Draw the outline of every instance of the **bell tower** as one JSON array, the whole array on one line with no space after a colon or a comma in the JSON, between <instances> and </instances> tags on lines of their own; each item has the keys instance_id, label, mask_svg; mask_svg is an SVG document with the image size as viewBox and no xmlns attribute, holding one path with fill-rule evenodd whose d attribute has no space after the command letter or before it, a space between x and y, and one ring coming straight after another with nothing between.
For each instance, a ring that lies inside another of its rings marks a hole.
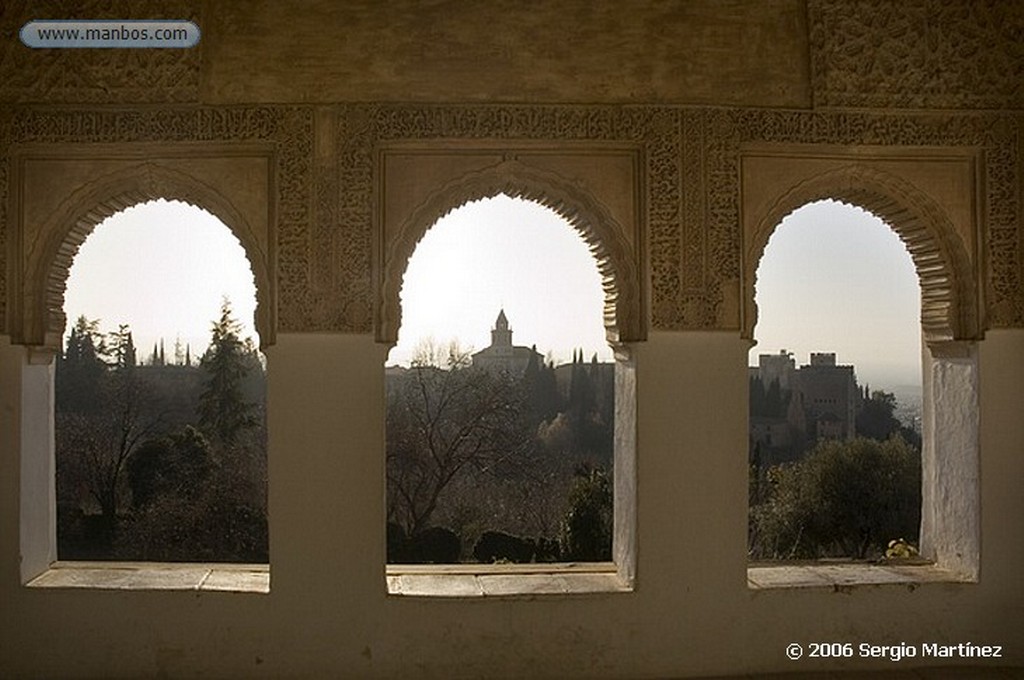
<instances>
[{"instance_id":1,"label":"bell tower","mask_svg":"<svg viewBox=\"0 0 1024 680\"><path fill-rule=\"evenodd\" d=\"M492 338L491 346L512 347L512 332L509 328L508 320L502 308L497 317L494 328L491 332Z\"/></svg>"}]
</instances>

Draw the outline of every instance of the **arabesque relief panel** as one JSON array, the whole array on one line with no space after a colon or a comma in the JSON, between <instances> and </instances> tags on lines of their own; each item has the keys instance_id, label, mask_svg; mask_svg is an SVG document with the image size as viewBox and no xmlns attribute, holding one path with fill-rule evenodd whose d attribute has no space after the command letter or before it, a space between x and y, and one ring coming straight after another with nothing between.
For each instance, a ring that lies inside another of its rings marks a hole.
<instances>
[{"instance_id":1,"label":"arabesque relief panel","mask_svg":"<svg viewBox=\"0 0 1024 680\"><path fill-rule=\"evenodd\" d=\"M1002 0L808 0L812 86L815 107L848 107L922 109L1024 109L1024 3Z\"/></svg>"},{"instance_id":2,"label":"arabesque relief panel","mask_svg":"<svg viewBox=\"0 0 1024 680\"><path fill-rule=\"evenodd\" d=\"M553 140L538 144L521 141L458 143L448 140L442 149L429 143L385 144L378 151L375 172L378 178L374 214L376 336L381 342L397 341L400 311L399 296L402 276L419 240L438 219L465 203L501 193L539 202L571 224L588 244L603 280L607 337L610 342L640 341L646 338L645 287L642 282L646 254L642 222L642 154L636 145L589 142L582 144Z\"/></svg>"},{"instance_id":3,"label":"arabesque relief panel","mask_svg":"<svg viewBox=\"0 0 1024 680\"><path fill-rule=\"evenodd\" d=\"M348 216L352 222L339 221L339 240L347 245L338 260L339 288L356 291L360 277L345 268L352 266L355 246L364 258L369 258L371 242L362 226L371 222L371 203L365 200L374 190L374 151L380 144L416 142L442 150L453 142L463 146L468 142L500 142L510 146L533 143L570 144L585 151L589 145L596 151L614 144L633 145L643 153L639 183L643 188L643 214L638 217L646 232L646 247L649 254L648 275L655 283L650 284L652 327L707 327L712 320L700 314L706 307L703 287L695 287L685 293L687 299L680 301L679 275L689 266L703 269L702 262L684 263L681 248L679 215L683 182L680 131L683 110L667 107L557 106L435 106L383 105L343 107L339 113L339 215Z\"/></svg>"},{"instance_id":4,"label":"arabesque relief panel","mask_svg":"<svg viewBox=\"0 0 1024 680\"><path fill-rule=\"evenodd\" d=\"M182 108L146 109L45 110L33 108L18 109L8 116L0 138L0 192L3 242L0 293L5 329L12 326L7 316L10 292L5 276L18 270L7 266L11 248L21 246L10 241L13 217L10 213L12 185L12 154L29 149L55 161L64 156L80 160L109 158L113 144L123 151L136 148L142 161L151 145L195 145L197 159L210 154L211 147L221 148L229 155L254 146L264 149L272 167L268 168L270 192L268 213L277 215L275 223L270 225L270 233L276 233L275 244L268 244L268 251L277 248L277 327L282 330L328 329L322 310L332 307L309 282L312 245L308 226L313 216L312 183L313 116L310 109L301 107L213 108ZM68 197L52 196L55 206ZM229 185L240 186L238 182L223 180Z\"/></svg>"},{"instance_id":5,"label":"arabesque relief panel","mask_svg":"<svg viewBox=\"0 0 1024 680\"><path fill-rule=\"evenodd\" d=\"M359 104L317 108L292 106L50 110L19 108L0 115L0 145L0 219L7 223L10 147L22 145L158 142L268 143L274 150L280 330L367 333L374 331L373 241L376 150L383 144L415 142L425 148L471 143L569 143L581 148L623 144L639 149L643 213L639 217L646 233L646 298L650 329L739 329L741 311L740 148L748 144L947 149L978 154L980 161L979 217L988 327L1024 327L1022 249L1019 228L1021 177L1019 162L1020 119L1006 114L826 112L648 106L588 106ZM0 275L0 312L8 295L5 279Z\"/></svg>"},{"instance_id":6,"label":"arabesque relief panel","mask_svg":"<svg viewBox=\"0 0 1024 680\"><path fill-rule=\"evenodd\" d=\"M172 144L139 144L63 145L58 149L37 146L16 148L12 157L14 182L18 190L10 212L11 269L13 273L12 314L7 327L14 341L58 351L65 328L64 306L66 282L77 250L100 222L128 207L160 198L182 201L199 206L216 216L229 228L245 250L257 289L256 325L263 346L273 345L275 324L275 248L271 166L272 148L264 145Z\"/></svg>"},{"instance_id":7,"label":"arabesque relief panel","mask_svg":"<svg viewBox=\"0 0 1024 680\"><path fill-rule=\"evenodd\" d=\"M975 192L978 184L976 155L968 149L956 154L925 149L813 147L778 145L754 145L742 149L743 263L742 334L752 340L756 321L755 284L759 262L772 232L786 216L807 203L827 198L864 208L883 220L899 235L916 266L920 289L922 334L932 350L954 341L980 339L982 332L983 283L979 279L979 227Z\"/></svg>"},{"instance_id":8,"label":"arabesque relief panel","mask_svg":"<svg viewBox=\"0 0 1024 680\"><path fill-rule=\"evenodd\" d=\"M1024 273L1020 256L1020 196L1018 189L1020 130L1016 117L1000 114L926 114L850 112L795 112L723 109L707 111L713 132L708 141L706 175L714 179L708 189L708 200L715 207L709 211L708 234L712 241L709 274L713 282L730 283L739 273L738 240L739 208L739 147L754 144L841 146L852 148L879 147L911 152L923 148L955 154L977 154L981 160L978 176L981 186L976 188L983 251L979 255L987 297L986 327L1021 327L1024 323L1024 297L1022 287ZM733 319L723 319L723 327L732 327Z\"/></svg>"},{"instance_id":9,"label":"arabesque relief panel","mask_svg":"<svg viewBox=\"0 0 1024 680\"><path fill-rule=\"evenodd\" d=\"M991 306L986 320L990 326L1007 327L1024 324L1024 302L1020 293L1021 265L1018 250L1002 247L1007 242L1018 243L1018 126L1015 118L999 114L930 114L815 112L660 107L492 106L440 106L384 105L345 107L339 112L339 213L353 220L337 225L347 264L370 257L370 244L365 225L372 221L368 197L373 191L373 149L381 143L418 141L442 149L453 140L542 140L600 144L614 141L634 143L643 149L644 222L647 234L651 328L670 330L697 328L740 329L741 261L739 157L741 146L752 143L827 146L948 149L953 154L979 155L983 190L978 197L985 250L977 259L988 264L985 280ZM344 273L345 263L338 260L341 288L355 292L356 275Z\"/></svg>"}]
</instances>

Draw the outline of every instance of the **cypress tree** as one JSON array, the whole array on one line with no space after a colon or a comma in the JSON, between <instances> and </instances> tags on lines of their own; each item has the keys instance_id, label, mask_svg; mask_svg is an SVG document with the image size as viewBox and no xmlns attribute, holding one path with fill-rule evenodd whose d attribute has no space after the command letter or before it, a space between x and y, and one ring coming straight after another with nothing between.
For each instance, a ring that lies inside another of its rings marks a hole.
<instances>
[{"instance_id":1,"label":"cypress tree","mask_svg":"<svg viewBox=\"0 0 1024 680\"><path fill-rule=\"evenodd\" d=\"M136 352L131 331L127 324L120 324L117 331L112 335L114 362L115 367L119 369L127 369L134 368L137 362Z\"/></svg>"}]
</instances>

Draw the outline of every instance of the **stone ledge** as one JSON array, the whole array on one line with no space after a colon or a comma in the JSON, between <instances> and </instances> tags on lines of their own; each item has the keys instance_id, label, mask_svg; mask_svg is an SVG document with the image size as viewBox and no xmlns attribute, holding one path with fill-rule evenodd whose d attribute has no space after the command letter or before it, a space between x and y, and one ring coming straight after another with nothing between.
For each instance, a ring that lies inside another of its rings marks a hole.
<instances>
[{"instance_id":1,"label":"stone ledge","mask_svg":"<svg viewBox=\"0 0 1024 680\"><path fill-rule=\"evenodd\" d=\"M931 564L914 564L910 565L888 564L845 563L796 564L772 566L762 564L749 566L747 570L747 584L750 589L826 588L837 589L865 585L877 585L894 584L911 586L926 583L970 583L974 581L963 574Z\"/></svg>"},{"instance_id":2,"label":"stone ledge","mask_svg":"<svg viewBox=\"0 0 1024 680\"><path fill-rule=\"evenodd\" d=\"M49 569L27 583L26 588L72 588L110 590L184 590L188 591L266 593L270 591L269 565L237 564L110 562L56 562Z\"/></svg>"},{"instance_id":3,"label":"stone ledge","mask_svg":"<svg viewBox=\"0 0 1024 680\"><path fill-rule=\"evenodd\" d=\"M468 597L522 597L633 592L633 586L618 575L615 565L610 563L583 564L435 565L388 565L387 570L387 582L388 594L394 596L439 597L459 598Z\"/></svg>"}]
</instances>

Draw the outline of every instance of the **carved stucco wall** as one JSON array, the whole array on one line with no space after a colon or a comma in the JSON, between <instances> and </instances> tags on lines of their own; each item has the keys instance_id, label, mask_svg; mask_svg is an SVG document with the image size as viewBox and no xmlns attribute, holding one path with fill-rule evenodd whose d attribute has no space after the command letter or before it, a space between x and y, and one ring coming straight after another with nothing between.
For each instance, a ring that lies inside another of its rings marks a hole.
<instances>
[{"instance_id":1,"label":"carved stucco wall","mask_svg":"<svg viewBox=\"0 0 1024 680\"><path fill-rule=\"evenodd\" d=\"M861 207L881 218L899 234L914 263L921 291L921 323L924 340L934 349L953 340L974 340L980 337L976 228L973 194L975 179L971 159L930 157L918 153L902 162L897 159L833 151L831 156L794 159L779 153L760 155L755 151L743 158L744 206L743 337L753 339L757 312L754 302L756 272L769 238L784 217L807 203L829 198ZM924 185L931 190L944 189L954 196L936 196L923 192L907 175L921 168L933 170L928 175L946 180ZM945 199L946 204L961 202L960 210L944 210L938 199Z\"/></svg>"},{"instance_id":2,"label":"carved stucco wall","mask_svg":"<svg viewBox=\"0 0 1024 680\"><path fill-rule=\"evenodd\" d=\"M10 145L118 142L264 142L273 146L277 177L279 328L286 331L321 330L367 333L373 328L372 251L373 236L374 150L380 142L415 141L444 148L447 140L542 140L632 144L642 149L652 329L740 329L741 239L739 213L740 147L749 143L952 148L981 152L984 180L980 219L984 228L989 327L1024 326L1019 218L1019 120L1012 115L843 112L787 112L737 109L595 106L487 106L354 105L337 107L261 107L64 110L19 109L5 117L0 182L5 195L0 210L7 210ZM0 300L6 300L6 281L0 278Z\"/></svg>"},{"instance_id":3,"label":"carved stucco wall","mask_svg":"<svg viewBox=\"0 0 1024 680\"><path fill-rule=\"evenodd\" d=\"M380 140L436 140L440 147L449 139L559 140L637 143L645 150L646 225L649 243L651 326L658 329L717 328L738 330L740 301L739 150L748 143L945 148L984 152L984 189L981 220L987 227L988 286L991 298L988 320L992 326L1015 326L1024 322L1020 285L1017 178L1018 125L1012 116L788 112L656 107L562 107L492 106L456 107L381 106L343 108L339 126L340 200L338 211L356 219L338 225L347 244L366 242L366 249L349 267L370 257L365 227L369 222L373 148ZM342 276L352 282L359 278L354 271Z\"/></svg>"},{"instance_id":4,"label":"carved stucco wall","mask_svg":"<svg viewBox=\"0 0 1024 680\"><path fill-rule=\"evenodd\" d=\"M663 3L559 2L524 10L516 3L490 3L471 13L410 2L381 10L380 3L288 2L212 6L199 0L11 0L0 5L0 63L4 64L0 101L87 103L162 102L251 103L257 102L381 100L459 101L571 101L922 109L1024 109L1024 4L1010 0L755 0L748 3L692 2L668 12ZM163 18L194 20L204 33L198 47L188 50L30 50L19 44L18 31L29 19L70 17L102 19ZM499 40L478 41L477 34L507 24ZM296 68L297 50L314 68ZM344 39L324 25L349 30ZM459 91L452 95L453 68ZM253 73L253 60L266 63ZM487 77L466 78L466 71Z\"/></svg>"},{"instance_id":5,"label":"carved stucco wall","mask_svg":"<svg viewBox=\"0 0 1024 680\"><path fill-rule=\"evenodd\" d=\"M379 193L375 207L376 274L373 282L377 295L376 333L379 341L392 343L397 341L400 318L399 290L405 270L419 240L441 217L464 203L502 193L542 203L566 220L586 241L600 273L604 292L604 321L609 343L646 340L647 317L644 301L645 242L641 217L641 179L639 149L632 147L602 148L592 144L580 148L566 143L523 146L514 144L498 147L479 144L462 148L448 141L446 149L392 148L379 153L377 172Z\"/></svg>"},{"instance_id":6,"label":"carved stucco wall","mask_svg":"<svg viewBox=\"0 0 1024 680\"><path fill-rule=\"evenodd\" d=\"M544 140L635 144L643 151L651 329L740 328L742 302L739 213L739 148L748 143L952 148L978 150L982 158L981 224L988 327L1024 326L1024 245L1019 228L1022 173L1019 154L1024 82L1024 4L998 1L920 0L896 3L879 0L807 0L806 9L813 110L737 108L688 108L669 96L662 105L634 104L354 104L214 106L210 77L248 79L250 69L212 73L211 48L238 38L238 25L202 14L211 6L192 0L160 0L143 4L97 0L74 4L78 16L194 18L204 29L198 49L181 51L29 50L16 41L17 30L29 18L68 15L64 3L7 2L0 9L4 72L0 87L0 126L0 257L6 258L7 195L10 189L9 150L16 146L126 142L269 143L275 148L280 330L328 330L365 333L373 328L372 242L375 145L388 141ZM6 266L0 266L0 316L7 312ZM253 20L254 35L277 30L272 22ZM476 99L486 103L494 94L482 89ZM317 70L317 64L292 65L288 68ZM925 106L946 112L920 112ZM159 110L146 102L164 102Z\"/></svg>"},{"instance_id":7,"label":"carved stucco wall","mask_svg":"<svg viewBox=\"0 0 1024 680\"><path fill-rule=\"evenodd\" d=\"M0 101L13 103L58 102L81 104L140 102L198 102L202 59L204 48L202 41L194 49L30 49L21 44L19 34L20 28L32 19L141 19L158 18L191 20L200 27L204 26L203 3L197 0L148 0L144 3L131 0L11 0L0 3L0 64L4 65L0 85Z\"/></svg>"},{"instance_id":8,"label":"carved stucco wall","mask_svg":"<svg viewBox=\"0 0 1024 680\"><path fill-rule=\"evenodd\" d=\"M276 230L278 302L284 313L277 323L280 330L318 329L326 325L313 311L327 306L318 297L321 292L310 285L308 271L313 244L307 226L312 220L312 111L295 107L258 108L240 109L176 108L128 110L56 110L22 109L7 117L0 143L0 177L3 194L0 206L3 265L0 270L6 273L11 250L21 245L8 240L12 154L19 149L33 149L58 159L63 147L72 158L88 158L88 148L95 147L97 158L109 158L109 145L115 144L124 149L136 144L197 144L197 157L213 146L240 150L256 145L267 148L274 167L270 168L275 191ZM30 317L11 324L6 315L10 293L5 276L0 281L0 307L5 313L5 328L34 326ZM49 226L61 232L61 238L70 231L72 224ZM57 205L68 197L55 196L51 198ZM153 197L143 191L139 199ZM244 243L247 234L237 234ZM48 319L43 325L52 326Z\"/></svg>"},{"instance_id":9,"label":"carved stucco wall","mask_svg":"<svg viewBox=\"0 0 1024 680\"><path fill-rule=\"evenodd\" d=\"M1018 120L1011 115L975 114L956 115L849 112L825 113L743 111L730 114L734 140L738 135L739 143L812 144L823 146L880 147L914 149L923 147L957 153L980 153L981 159L978 218L982 226L984 249L979 258L987 265L983 276L988 297L986 327L1019 327L1024 321L1024 300L1021 289L1022 275L1020 220L1019 167L1020 130ZM717 160L728 170L726 185L732 184L732 190L718 189L736 196L735 150L724 150ZM970 277L971 272L962 272L957 276Z\"/></svg>"},{"instance_id":10,"label":"carved stucco wall","mask_svg":"<svg viewBox=\"0 0 1024 680\"><path fill-rule=\"evenodd\" d=\"M244 249L257 287L256 327L263 347L273 344L275 327L274 220L269 193L272 186L267 148L234 145L226 150L208 144L175 148L162 145L118 145L82 150L73 146L63 147L63 155L54 159L30 150L13 157L19 194L11 204L10 237L13 242L11 267L19 275L12 278L11 314L8 330L15 342L59 351L66 321L63 309L66 283L77 250L100 222L125 208L159 198L182 201L204 208L230 227Z\"/></svg>"},{"instance_id":11,"label":"carved stucco wall","mask_svg":"<svg viewBox=\"0 0 1024 680\"><path fill-rule=\"evenodd\" d=\"M887 108L984 109L1019 109L1024 107L1024 4L1011 0L808 0L811 47L811 69L815 106Z\"/></svg>"}]
</instances>

